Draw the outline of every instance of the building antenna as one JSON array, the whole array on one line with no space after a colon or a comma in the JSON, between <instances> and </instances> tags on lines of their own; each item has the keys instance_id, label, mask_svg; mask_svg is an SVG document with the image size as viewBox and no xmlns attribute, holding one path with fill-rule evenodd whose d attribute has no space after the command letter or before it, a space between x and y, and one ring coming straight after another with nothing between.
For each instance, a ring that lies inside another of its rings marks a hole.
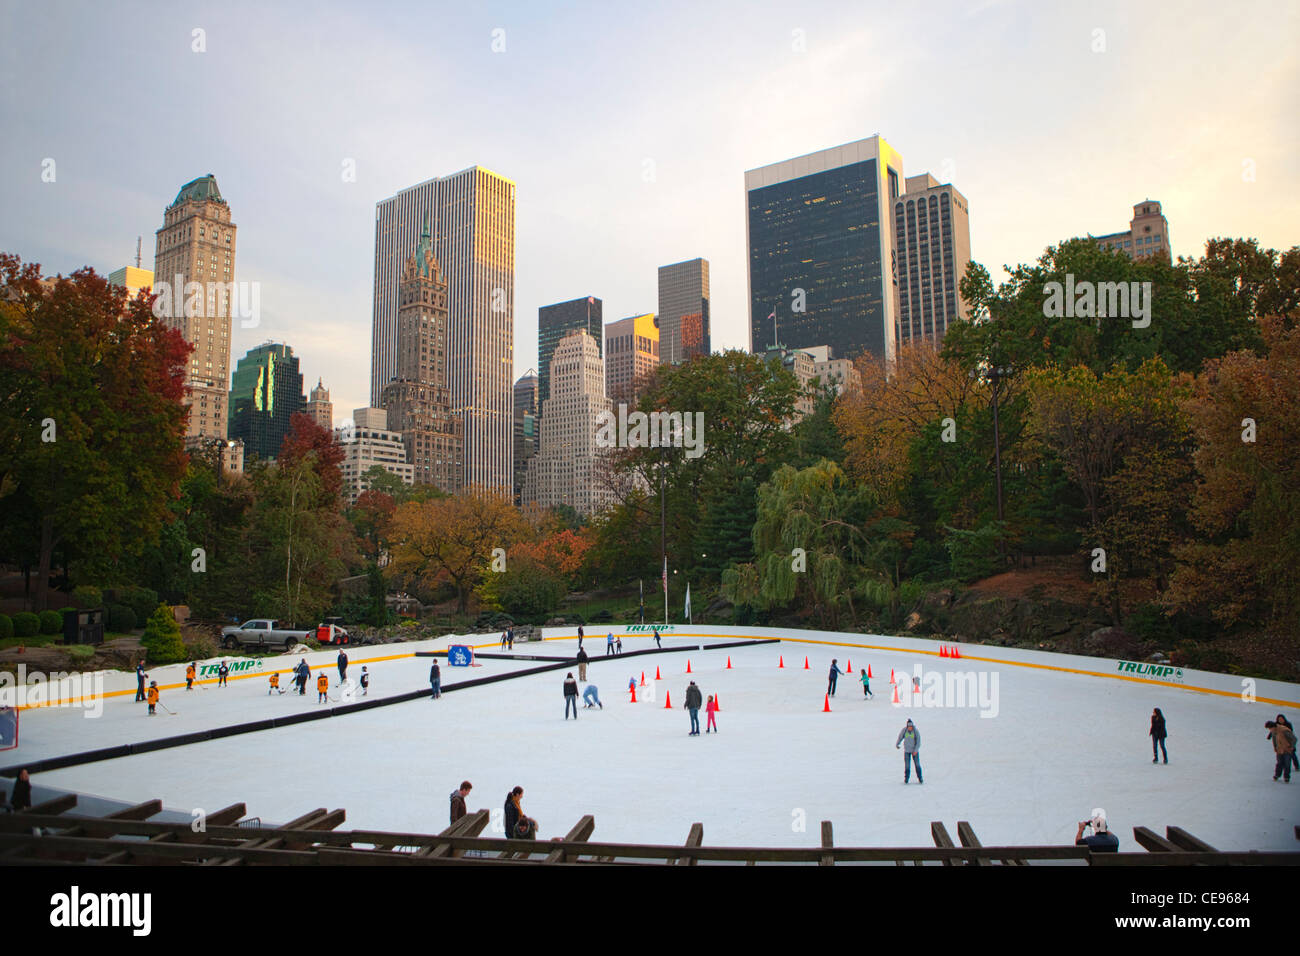
<instances>
[{"instance_id":1,"label":"building antenna","mask_svg":"<svg viewBox=\"0 0 1300 956\"><path fill-rule=\"evenodd\" d=\"M141 253L142 237L138 237L137 240L136 267L141 268Z\"/></svg>"}]
</instances>

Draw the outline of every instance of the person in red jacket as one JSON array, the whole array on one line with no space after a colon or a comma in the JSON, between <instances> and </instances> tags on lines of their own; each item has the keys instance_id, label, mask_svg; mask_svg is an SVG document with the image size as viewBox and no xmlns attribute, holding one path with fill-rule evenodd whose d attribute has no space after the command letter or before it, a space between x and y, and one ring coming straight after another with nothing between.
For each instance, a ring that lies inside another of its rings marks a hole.
<instances>
[{"instance_id":1,"label":"person in red jacket","mask_svg":"<svg viewBox=\"0 0 1300 956\"><path fill-rule=\"evenodd\" d=\"M706 733L711 729L716 733L717 727L715 717L718 708L713 695L709 695L707 700L706 711L707 716Z\"/></svg>"}]
</instances>

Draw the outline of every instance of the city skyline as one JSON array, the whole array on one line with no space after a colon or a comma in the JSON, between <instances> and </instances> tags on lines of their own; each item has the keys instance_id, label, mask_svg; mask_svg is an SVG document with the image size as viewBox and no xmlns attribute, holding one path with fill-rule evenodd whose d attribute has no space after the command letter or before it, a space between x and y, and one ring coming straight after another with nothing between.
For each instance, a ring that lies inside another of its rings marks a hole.
<instances>
[{"instance_id":1,"label":"city skyline","mask_svg":"<svg viewBox=\"0 0 1300 956\"><path fill-rule=\"evenodd\" d=\"M303 22L290 13L236 5L228 10L155 10L147 17L123 17L111 9L5 7L6 114L14 121L3 158L1 245L54 275L90 265L105 276L134 259L136 238L153 230L179 185L213 172L240 225L239 280L262 283L262 314L257 327L234 327L229 352L241 355L268 338L292 344L306 376L324 380L340 409L369 406L369 363L357 359L370 338L375 204L412 184L481 163L518 183L513 362L508 379L536 366L536 308L597 289L610 315L627 316L655 309L657 266L701 255L711 262L713 348L747 347L743 171L878 134L906 155L909 168L955 184L978 210L971 224L971 255L999 278L1004 264L1033 261L1049 243L1122 228L1140 197L1158 198L1171 222L1175 256L1199 255L1211 236L1250 236L1285 249L1300 205L1293 128L1300 84L1288 41L1296 11L1261 6L1228 27L1191 7L1186 18L1104 4L1082 13L989 2L938 8L927 41L872 30L873 14L845 4L793 11L775 5L704 10L687 33L656 22L630 24L595 6L545 15L511 6L486 14L394 4L383 18L330 7L332 26ZM92 86L103 102L129 100L134 89L149 88L156 100L147 130L131 134L106 111L84 113L84 90ZM603 79L573 94L569 68L549 61L558 37L595 37L585 70ZM652 79L619 69L625 57L678 49L684 69ZM959 82L964 106L940 124L921 124L916 102L950 96ZM1104 140L1151 144L1114 162L1078 144ZM445 52L429 55L412 26L427 22L448 38ZM1143 76L1151 35L1180 52ZM687 89L710 108L685 116L676 104ZM581 129L598 129L608 148L592 149ZM1239 89L1250 88L1252 110L1237 109ZM42 88L41 106L17 92ZM562 111L552 108L563 90L572 102Z\"/></svg>"}]
</instances>

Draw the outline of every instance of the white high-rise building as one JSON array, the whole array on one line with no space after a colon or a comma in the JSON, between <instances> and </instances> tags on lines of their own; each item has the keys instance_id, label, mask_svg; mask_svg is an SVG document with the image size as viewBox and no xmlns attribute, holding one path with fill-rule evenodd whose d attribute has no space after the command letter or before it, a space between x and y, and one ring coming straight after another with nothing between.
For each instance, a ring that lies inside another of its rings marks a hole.
<instances>
[{"instance_id":1,"label":"white high-rise building","mask_svg":"<svg viewBox=\"0 0 1300 956\"><path fill-rule=\"evenodd\" d=\"M444 177L429 179L376 204L371 401L378 407L384 387L397 376L398 294L403 263L418 243L426 215L432 227L433 251L447 285L448 328L447 345L447 373L452 412L464 422L463 482L511 493L513 473L512 419L515 222L515 183L479 166Z\"/></svg>"},{"instance_id":2,"label":"white high-rise building","mask_svg":"<svg viewBox=\"0 0 1300 956\"><path fill-rule=\"evenodd\" d=\"M542 507L571 506L581 515L595 514L613 503L614 497L604 474L608 451L596 446L598 415L611 412L611 404L606 396L604 366L597 341L584 330L573 330L559 341L552 358L550 372L550 396L543 402L538 451L528 462L522 497L523 504L534 503Z\"/></svg>"},{"instance_id":3,"label":"white high-rise building","mask_svg":"<svg viewBox=\"0 0 1300 956\"><path fill-rule=\"evenodd\" d=\"M402 434L387 430L387 410L367 407L353 410L353 422L335 430L336 437L344 451L344 459L340 464L344 485L343 489L349 505L354 504L361 492L368 489L362 476L375 464L401 479L404 484L414 484L414 466L408 462Z\"/></svg>"}]
</instances>

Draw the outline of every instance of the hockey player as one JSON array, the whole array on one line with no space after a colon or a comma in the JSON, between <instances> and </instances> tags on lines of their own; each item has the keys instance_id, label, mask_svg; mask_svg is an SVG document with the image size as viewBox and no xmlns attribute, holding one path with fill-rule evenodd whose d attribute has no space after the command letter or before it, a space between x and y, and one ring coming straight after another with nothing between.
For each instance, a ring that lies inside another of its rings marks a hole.
<instances>
[{"instance_id":1,"label":"hockey player","mask_svg":"<svg viewBox=\"0 0 1300 956\"><path fill-rule=\"evenodd\" d=\"M362 692L362 696L368 696L369 678L368 670L366 666L363 666L361 675L360 676L360 684Z\"/></svg>"},{"instance_id":2,"label":"hockey player","mask_svg":"<svg viewBox=\"0 0 1300 956\"><path fill-rule=\"evenodd\" d=\"M282 695L284 692L280 687L279 672L271 672L269 679L269 683L268 696L277 692Z\"/></svg>"},{"instance_id":3,"label":"hockey player","mask_svg":"<svg viewBox=\"0 0 1300 956\"><path fill-rule=\"evenodd\" d=\"M156 681L151 681L147 692L148 712L149 715L155 715L155 709L159 699L159 693Z\"/></svg>"},{"instance_id":4,"label":"hockey player","mask_svg":"<svg viewBox=\"0 0 1300 956\"><path fill-rule=\"evenodd\" d=\"M318 699L318 703L325 702L328 698L328 677L323 670L317 678Z\"/></svg>"},{"instance_id":5,"label":"hockey player","mask_svg":"<svg viewBox=\"0 0 1300 956\"><path fill-rule=\"evenodd\" d=\"M223 659L220 664L218 671L219 681L219 687L223 687L226 686L229 668L225 660Z\"/></svg>"},{"instance_id":6,"label":"hockey player","mask_svg":"<svg viewBox=\"0 0 1300 956\"><path fill-rule=\"evenodd\" d=\"M135 701L140 702L146 700L146 695L145 682L147 678L144 669L145 662L142 658L138 664L136 669L137 683L137 693Z\"/></svg>"},{"instance_id":7,"label":"hockey player","mask_svg":"<svg viewBox=\"0 0 1300 956\"><path fill-rule=\"evenodd\" d=\"M186 690L188 691L192 690L194 680L196 676L196 662L191 662L187 667L185 677L186 675Z\"/></svg>"}]
</instances>

